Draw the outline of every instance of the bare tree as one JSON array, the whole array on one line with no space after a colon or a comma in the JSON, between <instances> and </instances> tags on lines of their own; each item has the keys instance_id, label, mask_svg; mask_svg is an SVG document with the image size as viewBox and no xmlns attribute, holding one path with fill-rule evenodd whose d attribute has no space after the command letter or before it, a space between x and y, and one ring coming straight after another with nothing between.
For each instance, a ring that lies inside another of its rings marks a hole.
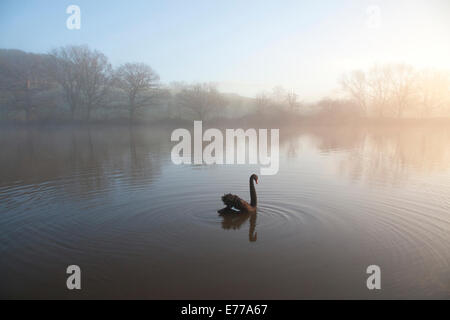
<instances>
[{"instance_id":1,"label":"bare tree","mask_svg":"<svg viewBox=\"0 0 450 320\"><path fill-rule=\"evenodd\" d=\"M132 121L137 110L149 104L151 100L155 97L155 94L149 93L148 91L156 88L160 77L155 73L151 67L142 63L126 63L117 69L115 79L116 85L126 93L128 100L129 119ZM147 92L147 95L143 94Z\"/></svg>"},{"instance_id":2,"label":"bare tree","mask_svg":"<svg viewBox=\"0 0 450 320\"><path fill-rule=\"evenodd\" d=\"M366 76L364 72L357 69L348 75L344 75L341 80L340 83L343 90L348 93L351 99L354 100L361 110L362 113L367 116L369 114L368 105L368 85Z\"/></svg>"},{"instance_id":3,"label":"bare tree","mask_svg":"<svg viewBox=\"0 0 450 320\"><path fill-rule=\"evenodd\" d=\"M287 93L286 97L286 101L291 112L297 112L299 108L300 104L298 101L298 95L292 90L291 92Z\"/></svg>"},{"instance_id":4,"label":"bare tree","mask_svg":"<svg viewBox=\"0 0 450 320\"><path fill-rule=\"evenodd\" d=\"M96 50L92 51L87 47L80 47L80 55L76 58L80 68L80 86L81 94L86 111L86 119L89 121L91 117L92 110L95 108L101 107L105 97L111 81L112 69L107 57L102 53Z\"/></svg>"},{"instance_id":5,"label":"bare tree","mask_svg":"<svg viewBox=\"0 0 450 320\"><path fill-rule=\"evenodd\" d=\"M257 94L255 98L255 103L256 111L264 114L268 113L270 104L270 99L267 93L265 92L261 92Z\"/></svg>"},{"instance_id":6,"label":"bare tree","mask_svg":"<svg viewBox=\"0 0 450 320\"><path fill-rule=\"evenodd\" d=\"M81 84L82 82L81 77L80 58L84 49L83 47L75 46L67 46L52 50L50 54L54 57L52 72L54 78L61 86L63 90L65 99L69 106L72 120L74 120L75 113L82 102L81 91Z\"/></svg>"},{"instance_id":7,"label":"bare tree","mask_svg":"<svg viewBox=\"0 0 450 320\"><path fill-rule=\"evenodd\" d=\"M391 70L390 74L391 86L393 101L392 105L394 114L397 118L401 118L404 114L411 102L414 92L415 74L414 69L410 66L403 64L399 64L390 66Z\"/></svg>"},{"instance_id":8,"label":"bare tree","mask_svg":"<svg viewBox=\"0 0 450 320\"><path fill-rule=\"evenodd\" d=\"M0 90L11 97L10 103L14 109L25 112L26 120L29 121L38 105L38 94L50 88L51 84L46 66L48 66L48 56L27 53L17 50L7 50L2 52L0 59Z\"/></svg>"},{"instance_id":9,"label":"bare tree","mask_svg":"<svg viewBox=\"0 0 450 320\"><path fill-rule=\"evenodd\" d=\"M70 106L72 120L77 109L81 106L85 107L86 118L89 122L93 108L101 107L111 80L112 68L106 56L102 53L96 50L92 50L87 46L68 46L52 50L51 53L54 59L53 68L53 74L56 81L60 84L63 89L66 100Z\"/></svg>"},{"instance_id":10,"label":"bare tree","mask_svg":"<svg viewBox=\"0 0 450 320\"><path fill-rule=\"evenodd\" d=\"M354 71L349 75L345 75L341 80L341 85L344 90L350 97L364 112L366 116L373 114L379 117L392 116L399 118L403 117L406 111L410 112L413 108L413 104L416 93L417 85L417 76L412 67L404 64L388 64L380 66L376 65L366 73L362 71Z\"/></svg>"},{"instance_id":11,"label":"bare tree","mask_svg":"<svg viewBox=\"0 0 450 320\"><path fill-rule=\"evenodd\" d=\"M384 117L390 102L391 98L391 91L390 87L391 81L391 69L387 66L379 66L375 65L375 66L371 68L368 74L368 78L367 82L369 87L369 97L371 101L371 107L375 115L379 117Z\"/></svg>"},{"instance_id":12,"label":"bare tree","mask_svg":"<svg viewBox=\"0 0 450 320\"><path fill-rule=\"evenodd\" d=\"M425 70L418 75L417 95L419 107L419 110L421 117L429 117L435 115L439 112L445 114L446 104L450 107L450 78L449 74L443 72L432 70Z\"/></svg>"},{"instance_id":13,"label":"bare tree","mask_svg":"<svg viewBox=\"0 0 450 320\"><path fill-rule=\"evenodd\" d=\"M281 104L285 102L285 98L287 94L286 90L280 85L276 85L278 86L273 87L271 97L272 95L272 100L278 104Z\"/></svg>"},{"instance_id":14,"label":"bare tree","mask_svg":"<svg viewBox=\"0 0 450 320\"><path fill-rule=\"evenodd\" d=\"M221 110L221 109L227 105L227 101L224 96L220 94L214 85L210 84L196 84L183 89L176 96L177 104L191 113L197 120L205 120L211 118L214 114L218 114Z\"/></svg>"}]
</instances>

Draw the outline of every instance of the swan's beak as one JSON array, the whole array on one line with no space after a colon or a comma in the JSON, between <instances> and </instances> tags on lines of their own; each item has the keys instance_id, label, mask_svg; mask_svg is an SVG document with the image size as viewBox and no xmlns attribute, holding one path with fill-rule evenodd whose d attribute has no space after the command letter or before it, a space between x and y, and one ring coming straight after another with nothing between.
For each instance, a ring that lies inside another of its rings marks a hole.
<instances>
[{"instance_id":1,"label":"swan's beak","mask_svg":"<svg viewBox=\"0 0 450 320\"><path fill-rule=\"evenodd\" d=\"M258 179L255 179L256 184L258 184Z\"/></svg>"}]
</instances>

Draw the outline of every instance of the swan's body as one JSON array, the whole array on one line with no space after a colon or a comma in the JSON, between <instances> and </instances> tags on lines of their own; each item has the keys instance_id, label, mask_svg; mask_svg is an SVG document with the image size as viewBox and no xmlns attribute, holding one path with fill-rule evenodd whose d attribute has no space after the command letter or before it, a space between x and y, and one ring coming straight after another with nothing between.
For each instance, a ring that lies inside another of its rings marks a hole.
<instances>
[{"instance_id":1,"label":"swan's body","mask_svg":"<svg viewBox=\"0 0 450 320\"><path fill-rule=\"evenodd\" d=\"M250 195L251 199L250 204L236 195L230 194L226 194L222 196L222 200L226 206L228 210L233 208L238 210L241 212L256 212L257 201L256 190L255 191L254 181L258 182L258 176L254 174L250 178L249 185L250 183Z\"/></svg>"}]
</instances>

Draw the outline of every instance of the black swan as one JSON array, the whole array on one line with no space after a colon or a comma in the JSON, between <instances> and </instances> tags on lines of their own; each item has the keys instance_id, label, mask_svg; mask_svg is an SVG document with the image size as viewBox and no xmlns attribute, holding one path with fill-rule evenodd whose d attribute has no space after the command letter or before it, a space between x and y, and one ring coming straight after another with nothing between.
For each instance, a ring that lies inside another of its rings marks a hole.
<instances>
[{"instance_id":1,"label":"black swan","mask_svg":"<svg viewBox=\"0 0 450 320\"><path fill-rule=\"evenodd\" d=\"M257 200L256 192L254 182L258 183L258 177L256 174L252 174L249 181L250 187L250 195L251 199L250 204L236 195L230 194L226 194L222 196L222 200L227 207L220 211L229 210L234 208L243 213L249 213L256 212Z\"/></svg>"}]
</instances>

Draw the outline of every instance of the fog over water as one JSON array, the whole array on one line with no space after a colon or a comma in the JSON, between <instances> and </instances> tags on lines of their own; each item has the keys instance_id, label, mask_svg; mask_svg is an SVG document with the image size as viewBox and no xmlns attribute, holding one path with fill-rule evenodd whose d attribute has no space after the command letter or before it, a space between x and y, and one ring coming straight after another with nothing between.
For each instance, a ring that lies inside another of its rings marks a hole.
<instances>
[{"instance_id":1,"label":"fog over water","mask_svg":"<svg viewBox=\"0 0 450 320\"><path fill-rule=\"evenodd\" d=\"M69 298L75 296L65 286L67 265L78 264L82 271L82 290L75 295L82 298L192 298L217 299L380 298L450 298L450 129L443 126L410 128L386 127L311 126L280 130L280 169L276 176L259 176L257 214L220 217L216 210L223 208L220 197L229 191L249 200L248 177L253 173L259 173L259 165L174 165L171 161L170 129L154 127L102 126L1 128L0 140L0 212L1 298ZM366 268L373 264L380 265L382 273L382 290L377 292L366 290Z\"/></svg>"}]
</instances>

